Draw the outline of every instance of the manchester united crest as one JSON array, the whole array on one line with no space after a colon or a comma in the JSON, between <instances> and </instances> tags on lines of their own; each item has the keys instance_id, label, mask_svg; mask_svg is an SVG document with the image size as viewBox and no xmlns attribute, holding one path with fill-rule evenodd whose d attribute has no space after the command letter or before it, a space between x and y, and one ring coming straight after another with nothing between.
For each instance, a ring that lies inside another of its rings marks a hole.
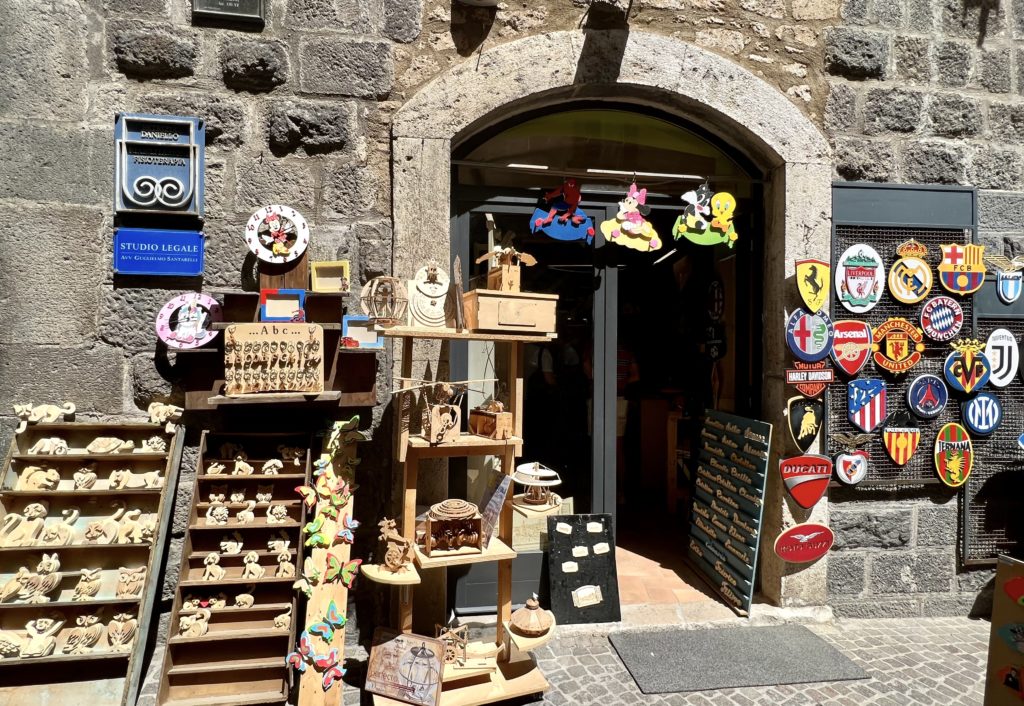
<instances>
[{"instance_id":1,"label":"manchester united crest","mask_svg":"<svg viewBox=\"0 0 1024 706\"><path fill-rule=\"evenodd\" d=\"M925 259L927 255L927 247L912 239L897 247L898 258L889 271L888 280L889 289L894 298L903 303L912 304L922 301L931 290L933 279L932 271Z\"/></svg>"},{"instance_id":2,"label":"manchester united crest","mask_svg":"<svg viewBox=\"0 0 1024 706\"><path fill-rule=\"evenodd\" d=\"M847 375L851 377L855 376L861 371L871 355L872 341L872 332L870 327L866 322L857 320L844 320L834 322L834 341L831 355L837 366Z\"/></svg>"},{"instance_id":3,"label":"manchester united crest","mask_svg":"<svg viewBox=\"0 0 1024 706\"><path fill-rule=\"evenodd\" d=\"M817 362L828 356L832 346L834 334L833 324L825 312L810 313L798 307L792 314L788 320L786 330L787 342L796 359L806 362Z\"/></svg>"},{"instance_id":4,"label":"manchester united crest","mask_svg":"<svg viewBox=\"0 0 1024 706\"><path fill-rule=\"evenodd\" d=\"M938 267L940 282L945 289L955 294L961 295L972 294L981 288L984 282L986 270L984 259L984 246L971 244L962 245L958 244L940 245L944 257Z\"/></svg>"},{"instance_id":5,"label":"manchester united crest","mask_svg":"<svg viewBox=\"0 0 1024 706\"><path fill-rule=\"evenodd\" d=\"M859 379L848 382L848 419L855 426L865 432L871 433L884 421L887 415L886 398L886 383L879 379Z\"/></svg>"},{"instance_id":6,"label":"manchester united crest","mask_svg":"<svg viewBox=\"0 0 1024 706\"><path fill-rule=\"evenodd\" d=\"M920 362L924 348L922 331L904 318L890 318L881 324L874 330L872 348L875 364L881 369L896 374L903 374Z\"/></svg>"},{"instance_id":7,"label":"manchester united crest","mask_svg":"<svg viewBox=\"0 0 1024 706\"><path fill-rule=\"evenodd\" d=\"M971 472L973 463L973 445L966 429L957 423L948 423L942 427L937 436L934 449L934 459L937 472L942 482L951 487L960 487L966 482Z\"/></svg>"},{"instance_id":8,"label":"manchester united crest","mask_svg":"<svg viewBox=\"0 0 1024 706\"><path fill-rule=\"evenodd\" d=\"M830 286L830 274L831 268L829 263L820 260L808 259L796 261L796 274L798 287L801 297L809 312L814 313L820 310L827 303Z\"/></svg>"},{"instance_id":9,"label":"manchester united crest","mask_svg":"<svg viewBox=\"0 0 1024 706\"><path fill-rule=\"evenodd\" d=\"M951 344L954 350L946 358L943 370L946 381L954 391L969 395L979 390L989 381L991 374L991 364L984 352L984 344L977 340L971 339L961 339Z\"/></svg>"},{"instance_id":10,"label":"manchester united crest","mask_svg":"<svg viewBox=\"0 0 1024 706\"><path fill-rule=\"evenodd\" d=\"M1002 420L1002 412L1001 405L996 395L988 392L982 392L973 398L964 402L961 407L962 421L969 431L979 436L987 436L994 432L999 426Z\"/></svg>"},{"instance_id":11,"label":"manchester united crest","mask_svg":"<svg viewBox=\"0 0 1024 706\"><path fill-rule=\"evenodd\" d=\"M799 396L791 398L788 402L789 431L796 446L804 453L808 450L818 436L824 416L824 401Z\"/></svg>"},{"instance_id":12,"label":"manchester united crest","mask_svg":"<svg viewBox=\"0 0 1024 706\"><path fill-rule=\"evenodd\" d=\"M942 379L932 374L924 374L915 378L907 388L907 405L916 416L922 419L932 419L941 414L948 401L948 391Z\"/></svg>"},{"instance_id":13,"label":"manchester united crest","mask_svg":"<svg viewBox=\"0 0 1024 706\"><path fill-rule=\"evenodd\" d=\"M998 388L1006 387L1015 377L1018 371L1020 354L1017 339L1011 331L1003 328L993 330L986 341L985 353L992 368L990 384Z\"/></svg>"},{"instance_id":14,"label":"manchester united crest","mask_svg":"<svg viewBox=\"0 0 1024 706\"><path fill-rule=\"evenodd\" d=\"M902 466L906 465L914 455L918 447L920 439L920 429L913 424L909 414L905 412L891 417L883 428L882 436L884 445L888 454L895 464Z\"/></svg>"},{"instance_id":15,"label":"manchester united crest","mask_svg":"<svg viewBox=\"0 0 1024 706\"><path fill-rule=\"evenodd\" d=\"M855 313L865 313L876 305L881 295L884 281L884 268L881 256L871 247L865 244L854 244L842 254L837 262L835 277L835 283L840 302L849 310Z\"/></svg>"}]
</instances>

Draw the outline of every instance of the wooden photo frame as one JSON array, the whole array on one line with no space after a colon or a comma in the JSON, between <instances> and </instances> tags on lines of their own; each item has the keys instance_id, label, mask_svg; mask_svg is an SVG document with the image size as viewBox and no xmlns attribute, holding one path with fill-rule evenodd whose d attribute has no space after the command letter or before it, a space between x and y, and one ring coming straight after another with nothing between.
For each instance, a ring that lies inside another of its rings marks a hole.
<instances>
[{"instance_id":1,"label":"wooden photo frame","mask_svg":"<svg viewBox=\"0 0 1024 706\"><path fill-rule=\"evenodd\" d=\"M342 337L351 339L357 342L360 349L384 349L384 340L375 329L369 316L363 315L344 315L342 319Z\"/></svg>"},{"instance_id":2,"label":"wooden photo frame","mask_svg":"<svg viewBox=\"0 0 1024 706\"><path fill-rule=\"evenodd\" d=\"M306 291L301 289L262 289L260 293L260 322L289 322L296 321L300 322L305 320L305 313Z\"/></svg>"},{"instance_id":3,"label":"wooden photo frame","mask_svg":"<svg viewBox=\"0 0 1024 706\"><path fill-rule=\"evenodd\" d=\"M311 276L311 288L313 292L322 293L348 293L350 289L350 262L346 259L336 261L312 261Z\"/></svg>"}]
</instances>

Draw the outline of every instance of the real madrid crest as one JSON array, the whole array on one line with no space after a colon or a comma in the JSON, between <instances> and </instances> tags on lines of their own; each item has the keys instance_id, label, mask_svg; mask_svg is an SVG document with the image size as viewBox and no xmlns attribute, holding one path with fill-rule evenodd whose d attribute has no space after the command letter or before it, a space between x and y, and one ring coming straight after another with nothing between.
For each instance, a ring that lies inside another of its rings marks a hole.
<instances>
[{"instance_id":1,"label":"real madrid crest","mask_svg":"<svg viewBox=\"0 0 1024 706\"><path fill-rule=\"evenodd\" d=\"M884 268L882 258L871 246L864 244L854 244L842 254L837 262L835 277L835 284L840 302L849 310L855 313L865 313L874 307L878 302L882 292L884 277Z\"/></svg>"},{"instance_id":2,"label":"real madrid crest","mask_svg":"<svg viewBox=\"0 0 1024 706\"><path fill-rule=\"evenodd\" d=\"M847 386L848 392L848 420L855 426L865 432L871 433L887 418L886 382L879 379L858 379L849 382Z\"/></svg>"},{"instance_id":3,"label":"real madrid crest","mask_svg":"<svg viewBox=\"0 0 1024 706\"><path fill-rule=\"evenodd\" d=\"M925 298L931 289L933 280L932 271L925 259L928 247L912 239L900 245L897 249L898 258L889 271L888 280L889 289L894 298L903 303L912 304L919 302Z\"/></svg>"},{"instance_id":4,"label":"real madrid crest","mask_svg":"<svg viewBox=\"0 0 1024 706\"><path fill-rule=\"evenodd\" d=\"M907 388L907 405L916 416L923 419L932 419L941 414L948 401L948 391L943 380L936 375L930 374L923 374L914 379Z\"/></svg>"},{"instance_id":5,"label":"real madrid crest","mask_svg":"<svg viewBox=\"0 0 1024 706\"><path fill-rule=\"evenodd\" d=\"M245 239L250 251L263 261L278 264L292 262L302 255L309 243L309 230L305 219L296 211L290 207L278 205L269 205L255 212L250 218L245 229Z\"/></svg>"},{"instance_id":6,"label":"real madrid crest","mask_svg":"<svg viewBox=\"0 0 1024 706\"><path fill-rule=\"evenodd\" d=\"M832 347L834 332L832 321L825 312L810 313L798 307L791 315L787 322L786 332L787 342L794 356L803 362L817 362L827 357Z\"/></svg>"},{"instance_id":7,"label":"real madrid crest","mask_svg":"<svg viewBox=\"0 0 1024 706\"><path fill-rule=\"evenodd\" d=\"M962 327L964 318L963 309L957 301L947 295L941 295L930 300L923 306L920 317L921 326L925 334L933 340L941 342L950 341L958 335Z\"/></svg>"},{"instance_id":8,"label":"real madrid crest","mask_svg":"<svg viewBox=\"0 0 1024 706\"><path fill-rule=\"evenodd\" d=\"M820 260L809 259L796 261L796 273L798 288L803 301L811 313L817 312L827 303L830 285L830 274L831 268L829 263Z\"/></svg>"},{"instance_id":9,"label":"real madrid crest","mask_svg":"<svg viewBox=\"0 0 1024 706\"><path fill-rule=\"evenodd\" d=\"M996 288L997 296L1004 304L1009 305L1017 301L1021 294L1024 281L1024 257L1018 256L1011 260L1003 255L985 255L985 261L997 269Z\"/></svg>"},{"instance_id":10,"label":"real madrid crest","mask_svg":"<svg viewBox=\"0 0 1024 706\"><path fill-rule=\"evenodd\" d=\"M958 487L963 485L967 480L971 472L973 464L973 445L966 429L957 423L948 423L942 427L937 436L934 449L934 459L937 472L942 482L951 487Z\"/></svg>"},{"instance_id":11,"label":"real madrid crest","mask_svg":"<svg viewBox=\"0 0 1024 706\"><path fill-rule=\"evenodd\" d=\"M944 257L938 267L940 281L943 287L952 293L960 295L972 294L981 288L984 283L986 268L984 261L984 245L964 244L940 245Z\"/></svg>"},{"instance_id":12,"label":"real madrid crest","mask_svg":"<svg viewBox=\"0 0 1024 706\"><path fill-rule=\"evenodd\" d=\"M989 381L991 374L991 364L983 351L984 345L979 341L972 339L961 339L951 344L953 352L948 355L945 361L943 370L946 381L954 391L970 395L979 390Z\"/></svg>"},{"instance_id":13,"label":"real madrid crest","mask_svg":"<svg viewBox=\"0 0 1024 706\"><path fill-rule=\"evenodd\" d=\"M834 341L831 355L835 363L843 372L852 377L857 375L863 368L870 357L872 348L872 332L870 327L866 322L858 320L844 320L834 322Z\"/></svg>"},{"instance_id":14,"label":"real madrid crest","mask_svg":"<svg viewBox=\"0 0 1024 706\"><path fill-rule=\"evenodd\" d=\"M790 398L787 405L789 424L789 430L794 443L801 452L806 452L817 437L821 427L824 416L824 402L821 400L799 396Z\"/></svg>"},{"instance_id":15,"label":"real madrid crest","mask_svg":"<svg viewBox=\"0 0 1024 706\"><path fill-rule=\"evenodd\" d=\"M834 462L834 470L836 478L841 482L848 485L856 485L866 477L870 455L866 450L856 448L869 442L872 434L858 434L836 433L831 437L843 447L844 451L836 455Z\"/></svg>"},{"instance_id":16,"label":"real madrid crest","mask_svg":"<svg viewBox=\"0 0 1024 706\"><path fill-rule=\"evenodd\" d=\"M902 466L906 465L914 455L918 447L920 439L920 430L912 421L908 413L904 412L892 415L883 428L882 436L884 445L888 454L895 464Z\"/></svg>"},{"instance_id":17,"label":"real madrid crest","mask_svg":"<svg viewBox=\"0 0 1024 706\"><path fill-rule=\"evenodd\" d=\"M999 426L1002 420L1002 412L1001 405L996 395L989 392L983 392L961 404L961 414L964 425L973 433L979 436L987 436L994 432Z\"/></svg>"},{"instance_id":18,"label":"real madrid crest","mask_svg":"<svg viewBox=\"0 0 1024 706\"><path fill-rule=\"evenodd\" d=\"M1006 387L1014 378L1018 371L1020 354L1017 339L1011 331L1003 328L993 330L987 340L985 347L985 353L992 368L989 382L995 387L1000 388Z\"/></svg>"},{"instance_id":19,"label":"real madrid crest","mask_svg":"<svg viewBox=\"0 0 1024 706\"><path fill-rule=\"evenodd\" d=\"M158 313L154 327L159 337L170 349L190 349L199 347L216 338L219 332L211 327L211 323L222 321L222 312L220 303L211 296L199 293L188 293L173 298L164 305Z\"/></svg>"},{"instance_id":20,"label":"real madrid crest","mask_svg":"<svg viewBox=\"0 0 1024 706\"><path fill-rule=\"evenodd\" d=\"M905 319L896 317L889 319L881 324L874 330L872 348L875 364L881 369L896 374L904 374L920 361L924 350L923 336L921 330Z\"/></svg>"}]
</instances>

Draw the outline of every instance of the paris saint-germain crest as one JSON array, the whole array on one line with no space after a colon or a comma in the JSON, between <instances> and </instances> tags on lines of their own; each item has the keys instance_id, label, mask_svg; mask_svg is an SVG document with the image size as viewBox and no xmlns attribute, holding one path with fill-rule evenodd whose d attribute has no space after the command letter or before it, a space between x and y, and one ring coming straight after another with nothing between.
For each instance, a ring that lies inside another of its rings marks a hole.
<instances>
[{"instance_id":1,"label":"paris saint-germain crest","mask_svg":"<svg viewBox=\"0 0 1024 706\"><path fill-rule=\"evenodd\" d=\"M942 379L932 374L925 374L914 379L907 390L907 405L916 416L923 419L931 419L937 417L944 409L948 400L948 391Z\"/></svg>"},{"instance_id":2,"label":"paris saint-germain crest","mask_svg":"<svg viewBox=\"0 0 1024 706\"><path fill-rule=\"evenodd\" d=\"M1008 305L1017 301L1021 294L1024 283L1024 272L1018 271L1011 272L999 272L997 275L997 294L999 298L1003 303Z\"/></svg>"},{"instance_id":3,"label":"paris saint-germain crest","mask_svg":"<svg viewBox=\"0 0 1024 706\"><path fill-rule=\"evenodd\" d=\"M886 383L879 379L859 379L848 382L848 419L855 426L865 432L872 433L887 417L886 399Z\"/></svg>"}]
</instances>

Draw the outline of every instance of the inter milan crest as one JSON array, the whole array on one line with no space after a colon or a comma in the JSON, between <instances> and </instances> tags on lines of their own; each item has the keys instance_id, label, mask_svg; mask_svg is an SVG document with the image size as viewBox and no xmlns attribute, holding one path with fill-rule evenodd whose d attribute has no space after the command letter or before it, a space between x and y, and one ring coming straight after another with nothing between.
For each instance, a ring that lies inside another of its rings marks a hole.
<instances>
[{"instance_id":1,"label":"inter milan crest","mask_svg":"<svg viewBox=\"0 0 1024 706\"><path fill-rule=\"evenodd\" d=\"M839 368L850 377L856 376L863 368L870 357L872 346L872 332L870 327L866 322L857 320L844 320L834 322L834 340L831 354L834 361Z\"/></svg>"},{"instance_id":2,"label":"inter milan crest","mask_svg":"<svg viewBox=\"0 0 1024 706\"><path fill-rule=\"evenodd\" d=\"M979 436L988 436L998 428L1002 420L1002 411L1000 402L994 394L987 392L982 392L975 397L962 403L961 413L964 424L971 432Z\"/></svg>"},{"instance_id":3,"label":"inter milan crest","mask_svg":"<svg viewBox=\"0 0 1024 706\"><path fill-rule=\"evenodd\" d=\"M1013 333L1006 329L1000 328L994 330L988 337L985 347L985 352L992 369L989 382L995 387L1000 388L1006 387L1014 378L1018 372L1020 354L1017 340Z\"/></svg>"},{"instance_id":4,"label":"inter milan crest","mask_svg":"<svg viewBox=\"0 0 1024 706\"><path fill-rule=\"evenodd\" d=\"M811 314L798 307L792 314L788 320L786 330L787 342L795 357L804 362L817 362L828 356L832 346L834 334L834 327L826 312L818 312Z\"/></svg>"},{"instance_id":5,"label":"inter milan crest","mask_svg":"<svg viewBox=\"0 0 1024 706\"><path fill-rule=\"evenodd\" d=\"M796 261L796 273L798 288L803 301L811 313L819 311L827 302L830 288L830 264L820 260L809 259Z\"/></svg>"},{"instance_id":6,"label":"inter milan crest","mask_svg":"<svg viewBox=\"0 0 1024 706\"><path fill-rule=\"evenodd\" d=\"M882 434L884 445L888 454L895 464L902 466L906 465L916 452L920 439L920 429L914 425L908 413L903 412L891 416L883 430Z\"/></svg>"},{"instance_id":7,"label":"inter milan crest","mask_svg":"<svg viewBox=\"0 0 1024 706\"><path fill-rule=\"evenodd\" d=\"M962 308L958 302L949 296L941 295L928 301L922 309L920 319L922 328L927 336L933 340L941 342L950 341L958 335L963 325L964 316Z\"/></svg>"},{"instance_id":8,"label":"inter milan crest","mask_svg":"<svg viewBox=\"0 0 1024 706\"><path fill-rule=\"evenodd\" d=\"M894 298L901 302L908 304L916 304L925 298L931 289L933 280L932 270L924 258L927 256L927 247L912 239L897 247L897 254L901 257L893 265L889 272L888 281L889 289Z\"/></svg>"},{"instance_id":9,"label":"inter milan crest","mask_svg":"<svg viewBox=\"0 0 1024 706\"><path fill-rule=\"evenodd\" d=\"M789 429L794 442L801 452L806 452L817 437L821 427L824 416L824 401L799 396L791 398L788 402Z\"/></svg>"},{"instance_id":10,"label":"inter milan crest","mask_svg":"<svg viewBox=\"0 0 1024 706\"><path fill-rule=\"evenodd\" d=\"M881 369L896 374L903 374L920 362L924 348L922 331L905 319L896 317L886 320L874 330L872 347L875 364Z\"/></svg>"},{"instance_id":11,"label":"inter milan crest","mask_svg":"<svg viewBox=\"0 0 1024 706\"><path fill-rule=\"evenodd\" d=\"M907 405L916 416L922 419L932 419L938 416L944 409L948 401L948 391L942 379L932 374L924 374L914 379L907 388Z\"/></svg>"},{"instance_id":12,"label":"inter milan crest","mask_svg":"<svg viewBox=\"0 0 1024 706\"><path fill-rule=\"evenodd\" d=\"M944 257L938 267L941 285L947 290L955 294L961 295L972 294L981 288L984 282L986 270L984 259L984 252L985 246L970 244L962 245L958 244L940 245Z\"/></svg>"},{"instance_id":13,"label":"inter milan crest","mask_svg":"<svg viewBox=\"0 0 1024 706\"><path fill-rule=\"evenodd\" d=\"M951 344L954 351L947 356L943 368L946 381L954 391L969 395L981 389L989 380L991 376L991 364L983 351L984 345L979 341L972 339L961 339Z\"/></svg>"},{"instance_id":14,"label":"inter milan crest","mask_svg":"<svg viewBox=\"0 0 1024 706\"><path fill-rule=\"evenodd\" d=\"M957 423L948 423L942 427L937 436L934 449L934 458L937 472L942 482L951 487L960 487L966 482L971 472L973 463L973 446L966 429Z\"/></svg>"},{"instance_id":15,"label":"inter milan crest","mask_svg":"<svg viewBox=\"0 0 1024 706\"><path fill-rule=\"evenodd\" d=\"M837 479L841 482L848 485L855 485L862 481L867 474L870 457L867 451L856 448L867 443L871 440L871 434L859 434L837 433L832 435L832 438L845 448L844 452L838 454L835 458L834 470Z\"/></svg>"},{"instance_id":16,"label":"inter milan crest","mask_svg":"<svg viewBox=\"0 0 1024 706\"><path fill-rule=\"evenodd\" d=\"M797 457L780 460L780 472L787 490L792 498L803 508L811 508L820 500L826 490L832 474L832 462L828 457L817 455L804 455Z\"/></svg>"},{"instance_id":17,"label":"inter milan crest","mask_svg":"<svg viewBox=\"0 0 1024 706\"><path fill-rule=\"evenodd\" d=\"M882 258L873 248L865 244L855 244L846 250L838 259L835 276L835 286L841 303L849 310L855 313L865 313L876 305L881 295L884 281L884 270Z\"/></svg>"},{"instance_id":18,"label":"inter milan crest","mask_svg":"<svg viewBox=\"0 0 1024 706\"><path fill-rule=\"evenodd\" d=\"M1018 300L1021 294L1024 281L1024 257L1018 256L1011 260L1003 255L985 255L985 261L997 269L996 288L998 298L1006 305L1012 304Z\"/></svg>"},{"instance_id":19,"label":"inter milan crest","mask_svg":"<svg viewBox=\"0 0 1024 706\"><path fill-rule=\"evenodd\" d=\"M879 379L859 379L848 382L848 419L855 426L865 432L871 433L884 421L887 415L886 400L886 383Z\"/></svg>"}]
</instances>

